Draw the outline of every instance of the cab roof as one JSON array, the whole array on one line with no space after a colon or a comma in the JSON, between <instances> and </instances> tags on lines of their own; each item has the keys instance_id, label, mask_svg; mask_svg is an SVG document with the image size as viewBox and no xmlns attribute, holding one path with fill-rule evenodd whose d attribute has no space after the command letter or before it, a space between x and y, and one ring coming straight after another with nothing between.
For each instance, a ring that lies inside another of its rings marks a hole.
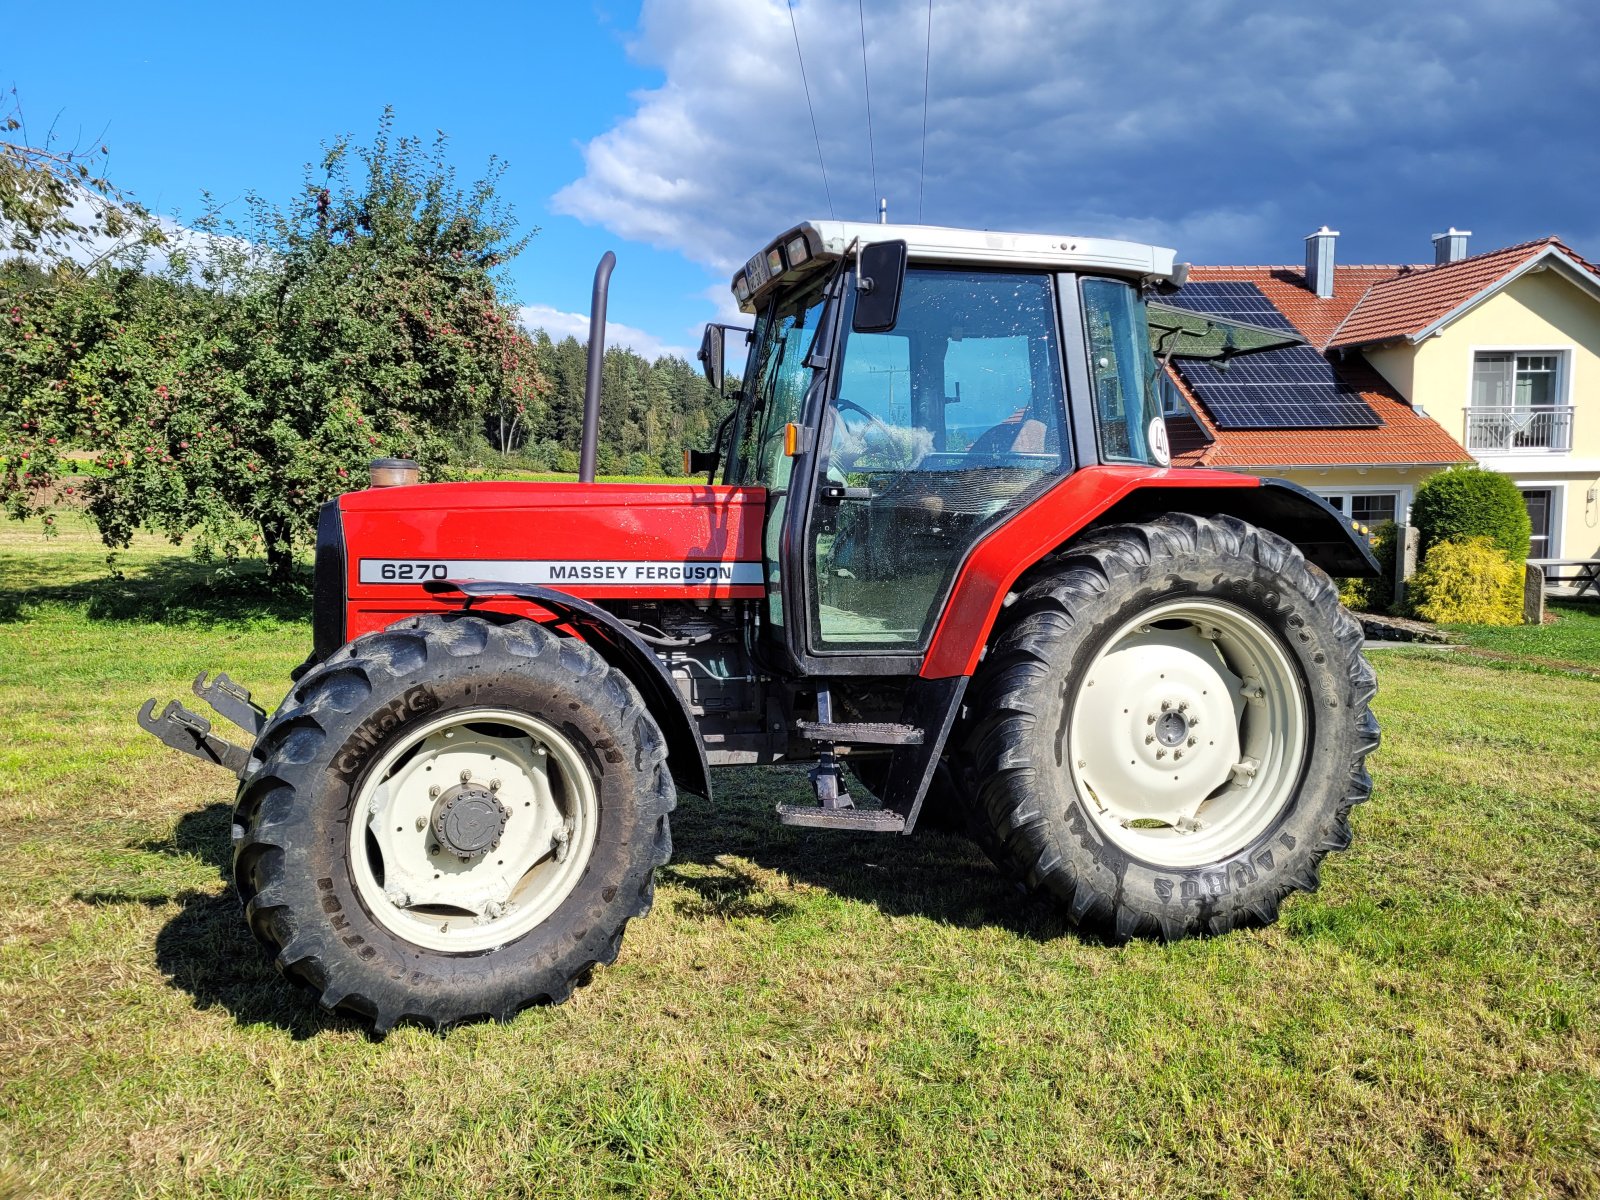
<instances>
[{"instance_id":1,"label":"cab roof","mask_svg":"<svg viewBox=\"0 0 1600 1200\"><path fill-rule=\"evenodd\" d=\"M804 276L822 262L840 259L857 239L863 246L876 242L905 241L911 263L942 263L1075 270L1153 281L1172 279L1177 268L1174 249L1127 241L1056 234L1006 232L933 226L821 220L805 222L787 231L756 253L732 279L732 289L742 309L753 312L757 301L772 285Z\"/></svg>"}]
</instances>

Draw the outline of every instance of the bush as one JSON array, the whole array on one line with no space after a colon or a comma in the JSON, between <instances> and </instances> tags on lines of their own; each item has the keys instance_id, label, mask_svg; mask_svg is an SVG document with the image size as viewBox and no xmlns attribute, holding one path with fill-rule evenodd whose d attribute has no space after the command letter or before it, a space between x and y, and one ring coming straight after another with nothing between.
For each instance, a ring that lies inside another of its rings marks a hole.
<instances>
[{"instance_id":1,"label":"bush","mask_svg":"<svg viewBox=\"0 0 1600 1200\"><path fill-rule=\"evenodd\" d=\"M1513 561L1486 536L1469 539L1436 543L1427 553L1411 582L1411 597L1417 615L1432 622L1492 625L1514 625L1522 622L1525 565Z\"/></svg>"},{"instance_id":2,"label":"bush","mask_svg":"<svg viewBox=\"0 0 1600 1200\"><path fill-rule=\"evenodd\" d=\"M1455 467L1427 479L1417 491L1412 507L1412 521L1419 532L1419 553L1425 557L1433 545L1449 541L1459 542L1479 537L1489 538L1515 564L1527 559L1532 528L1524 500L1513 481L1503 474L1475 467Z\"/></svg>"},{"instance_id":3,"label":"bush","mask_svg":"<svg viewBox=\"0 0 1600 1200\"><path fill-rule=\"evenodd\" d=\"M1392 611L1394 603L1394 584L1399 526L1394 521L1384 521L1372 535L1371 547L1381 567L1381 574L1375 578L1346 578L1339 580L1341 603L1353 610L1379 613Z\"/></svg>"}]
</instances>

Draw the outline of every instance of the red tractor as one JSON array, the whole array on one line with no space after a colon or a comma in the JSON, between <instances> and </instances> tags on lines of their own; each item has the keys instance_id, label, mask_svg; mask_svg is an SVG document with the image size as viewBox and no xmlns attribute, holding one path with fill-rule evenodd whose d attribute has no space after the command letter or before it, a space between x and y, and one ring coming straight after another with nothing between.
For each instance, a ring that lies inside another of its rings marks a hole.
<instances>
[{"instance_id":1,"label":"red tractor","mask_svg":"<svg viewBox=\"0 0 1600 1200\"><path fill-rule=\"evenodd\" d=\"M713 766L812 762L813 802L778 806L776 821L810 827L909 835L927 803L959 817L1005 873L1057 903L1071 921L1109 936L1175 939L1272 921L1286 894L1316 887L1321 857L1349 842L1348 811L1369 795L1375 680L1331 577L1375 574L1374 558L1338 511L1293 484L1169 464L1158 357L1171 334L1222 357L1275 336L1247 326L1156 320L1146 303L1182 285L1172 251L1121 241L815 221L788 231L748 261L732 288L754 324L735 405L712 450L691 456L706 485L639 486L592 483L606 261L598 278L582 483L415 483L411 463L375 463L373 487L329 502L317 521L313 650L272 717L224 675L194 690L254 739L246 749L176 702L140 721L165 742L238 773L233 872L248 922L285 975L381 1031L403 1019L440 1026L564 1000L592 967L614 961L626 923L649 910L678 788L710 799ZM700 356L721 390L725 326L709 326Z\"/></svg>"}]
</instances>

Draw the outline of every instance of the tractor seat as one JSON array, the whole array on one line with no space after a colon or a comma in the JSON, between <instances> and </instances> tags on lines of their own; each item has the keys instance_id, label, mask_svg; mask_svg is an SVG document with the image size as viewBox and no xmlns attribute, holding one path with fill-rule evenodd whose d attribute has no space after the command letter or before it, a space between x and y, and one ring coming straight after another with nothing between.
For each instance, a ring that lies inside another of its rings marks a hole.
<instances>
[{"instance_id":1,"label":"tractor seat","mask_svg":"<svg viewBox=\"0 0 1600 1200\"><path fill-rule=\"evenodd\" d=\"M1049 452L1046 423L1036 418L1027 417L1023 410L987 430L976 439L968 451L968 456L976 458L992 458L1010 454L1043 454Z\"/></svg>"}]
</instances>

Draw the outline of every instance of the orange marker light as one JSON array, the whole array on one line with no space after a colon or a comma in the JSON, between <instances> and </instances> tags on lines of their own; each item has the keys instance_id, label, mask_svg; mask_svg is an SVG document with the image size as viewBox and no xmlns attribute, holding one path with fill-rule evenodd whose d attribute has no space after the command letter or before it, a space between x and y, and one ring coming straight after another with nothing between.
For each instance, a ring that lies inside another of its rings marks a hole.
<instances>
[{"instance_id":1,"label":"orange marker light","mask_svg":"<svg viewBox=\"0 0 1600 1200\"><path fill-rule=\"evenodd\" d=\"M784 440L784 452L786 456L793 457L798 453L799 443L799 426L794 423L789 423L785 425Z\"/></svg>"},{"instance_id":2,"label":"orange marker light","mask_svg":"<svg viewBox=\"0 0 1600 1200\"><path fill-rule=\"evenodd\" d=\"M691 474L690 459L691 452L686 448L683 453L683 475L687 476Z\"/></svg>"}]
</instances>

